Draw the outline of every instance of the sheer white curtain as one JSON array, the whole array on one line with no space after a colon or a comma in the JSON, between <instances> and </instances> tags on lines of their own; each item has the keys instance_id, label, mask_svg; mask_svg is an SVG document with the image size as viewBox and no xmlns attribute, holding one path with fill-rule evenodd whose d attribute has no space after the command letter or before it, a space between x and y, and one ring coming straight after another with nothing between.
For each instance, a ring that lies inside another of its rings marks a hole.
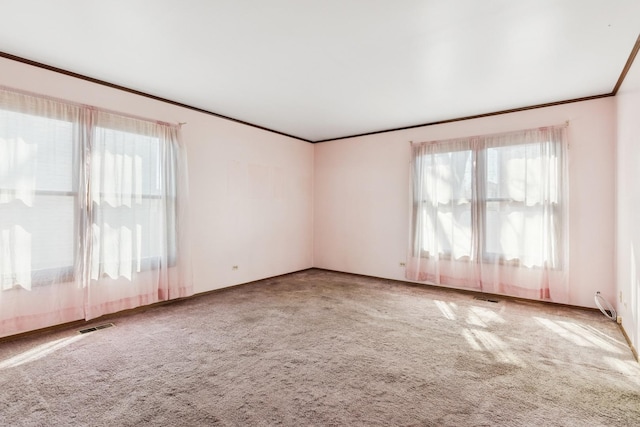
<instances>
[{"instance_id":1,"label":"sheer white curtain","mask_svg":"<svg viewBox=\"0 0 640 427\"><path fill-rule=\"evenodd\" d=\"M87 317L92 318L102 314L168 299L190 295L190 287L185 279L183 263L177 263L177 255L186 256L187 247L177 230L178 210L184 203L185 189L179 190L183 168L177 128L103 112L96 112L89 149L90 169L89 177L90 273L87 301Z\"/></svg>"},{"instance_id":2,"label":"sheer white curtain","mask_svg":"<svg viewBox=\"0 0 640 427\"><path fill-rule=\"evenodd\" d=\"M409 279L529 298L566 302L568 291L568 234L567 219L568 197L566 125L496 135L414 144L412 148L411 235L407 275Z\"/></svg>"},{"instance_id":3,"label":"sheer white curtain","mask_svg":"<svg viewBox=\"0 0 640 427\"><path fill-rule=\"evenodd\" d=\"M82 149L84 110L75 106L0 89L0 333L4 335L82 318L84 314L82 288L77 280L81 276L82 243L80 239L76 212L80 211L81 198L79 189L84 179L78 156L74 154Z\"/></svg>"},{"instance_id":4,"label":"sheer white curtain","mask_svg":"<svg viewBox=\"0 0 640 427\"><path fill-rule=\"evenodd\" d=\"M171 298L186 296L191 293L187 236L184 223L186 200L186 163L176 127L132 118L0 87L0 336L6 335L99 315Z\"/></svg>"}]
</instances>

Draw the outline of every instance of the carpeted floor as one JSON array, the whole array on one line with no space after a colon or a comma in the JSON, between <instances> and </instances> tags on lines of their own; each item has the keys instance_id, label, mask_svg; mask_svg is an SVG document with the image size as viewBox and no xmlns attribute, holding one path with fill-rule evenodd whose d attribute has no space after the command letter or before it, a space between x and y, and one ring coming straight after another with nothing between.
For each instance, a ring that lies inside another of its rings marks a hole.
<instances>
[{"instance_id":1,"label":"carpeted floor","mask_svg":"<svg viewBox=\"0 0 640 427\"><path fill-rule=\"evenodd\" d=\"M0 344L0 426L145 426L278 425L573 426L640 426L640 369L616 324L598 312L506 299L496 303L474 299L471 294L318 270L308 270L217 292L109 320L116 326L83 335L72 329Z\"/></svg>"}]
</instances>

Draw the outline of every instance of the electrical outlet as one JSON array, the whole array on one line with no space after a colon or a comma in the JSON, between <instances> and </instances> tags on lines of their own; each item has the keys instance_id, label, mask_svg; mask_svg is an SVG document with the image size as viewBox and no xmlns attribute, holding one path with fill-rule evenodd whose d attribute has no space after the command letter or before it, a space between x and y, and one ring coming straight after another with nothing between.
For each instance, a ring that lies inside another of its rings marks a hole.
<instances>
[{"instance_id":1,"label":"electrical outlet","mask_svg":"<svg viewBox=\"0 0 640 427\"><path fill-rule=\"evenodd\" d=\"M617 316L617 319L616 320L618 324L622 324L622 318L621 316Z\"/></svg>"},{"instance_id":2,"label":"electrical outlet","mask_svg":"<svg viewBox=\"0 0 640 427\"><path fill-rule=\"evenodd\" d=\"M400 262L399 265L401 267L405 267L406 265L406 263L404 262Z\"/></svg>"},{"instance_id":3,"label":"electrical outlet","mask_svg":"<svg viewBox=\"0 0 640 427\"><path fill-rule=\"evenodd\" d=\"M237 265L233 265L235 266L232 266L232 270L238 270L238 266Z\"/></svg>"}]
</instances>

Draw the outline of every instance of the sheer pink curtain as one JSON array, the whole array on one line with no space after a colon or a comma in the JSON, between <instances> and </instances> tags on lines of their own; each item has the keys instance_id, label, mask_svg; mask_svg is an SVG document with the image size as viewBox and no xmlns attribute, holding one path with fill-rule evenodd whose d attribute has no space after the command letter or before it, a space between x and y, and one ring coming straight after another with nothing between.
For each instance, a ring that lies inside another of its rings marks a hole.
<instances>
[{"instance_id":1,"label":"sheer pink curtain","mask_svg":"<svg viewBox=\"0 0 640 427\"><path fill-rule=\"evenodd\" d=\"M566 224L568 201L567 159L565 126L560 126L470 138L414 144L412 148L412 209L410 251L407 273L408 279L529 298L566 302L568 293L568 228Z\"/></svg>"},{"instance_id":2,"label":"sheer pink curtain","mask_svg":"<svg viewBox=\"0 0 640 427\"><path fill-rule=\"evenodd\" d=\"M187 196L186 163L176 127L114 114L0 87L0 337L66 322L86 318L154 302L189 295L191 291L185 209Z\"/></svg>"}]
</instances>

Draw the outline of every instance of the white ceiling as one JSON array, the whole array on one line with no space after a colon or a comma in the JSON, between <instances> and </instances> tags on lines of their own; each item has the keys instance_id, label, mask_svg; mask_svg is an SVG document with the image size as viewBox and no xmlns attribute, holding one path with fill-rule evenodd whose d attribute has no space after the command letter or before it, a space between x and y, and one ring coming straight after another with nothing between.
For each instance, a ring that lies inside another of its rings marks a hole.
<instances>
[{"instance_id":1,"label":"white ceiling","mask_svg":"<svg viewBox=\"0 0 640 427\"><path fill-rule=\"evenodd\" d=\"M637 40L640 29L640 0L205 0L1 0L0 51L219 114L311 141L316 141L411 126L541 104L611 93Z\"/></svg>"}]
</instances>

